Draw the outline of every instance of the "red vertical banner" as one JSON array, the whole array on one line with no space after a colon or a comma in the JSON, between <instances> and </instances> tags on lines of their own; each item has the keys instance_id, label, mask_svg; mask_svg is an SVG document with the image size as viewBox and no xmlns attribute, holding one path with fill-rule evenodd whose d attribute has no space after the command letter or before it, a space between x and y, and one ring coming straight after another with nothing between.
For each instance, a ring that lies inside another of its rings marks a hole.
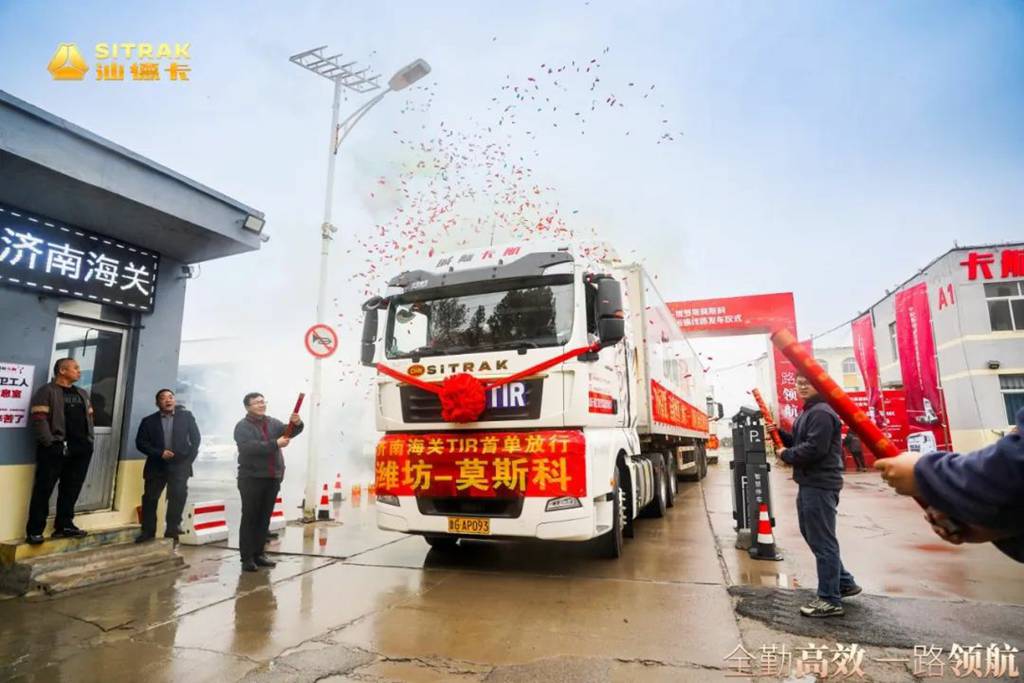
<instances>
[{"instance_id":1,"label":"red vertical banner","mask_svg":"<svg viewBox=\"0 0 1024 683\"><path fill-rule=\"evenodd\" d=\"M775 367L777 401L779 406L778 425L786 431L791 431L794 423L802 408L802 402L796 393L796 381L797 369L781 352L778 348L772 346L773 360ZM809 340L801 343L805 350L813 357L813 342Z\"/></svg>"},{"instance_id":2,"label":"red vertical banner","mask_svg":"<svg viewBox=\"0 0 1024 683\"><path fill-rule=\"evenodd\" d=\"M852 334L855 360L857 364L864 382L866 398L866 411L871 419L880 427L884 427L886 420L879 374L871 314L869 313L852 322Z\"/></svg>"},{"instance_id":3,"label":"red vertical banner","mask_svg":"<svg viewBox=\"0 0 1024 683\"><path fill-rule=\"evenodd\" d=\"M935 344L931 325L930 306L926 283L920 283L895 295L895 318L897 342L902 377L906 398L906 408L911 431L932 431L940 448L946 446L944 432L944 405L940 394Z\"/></svg>"}]
</instances>

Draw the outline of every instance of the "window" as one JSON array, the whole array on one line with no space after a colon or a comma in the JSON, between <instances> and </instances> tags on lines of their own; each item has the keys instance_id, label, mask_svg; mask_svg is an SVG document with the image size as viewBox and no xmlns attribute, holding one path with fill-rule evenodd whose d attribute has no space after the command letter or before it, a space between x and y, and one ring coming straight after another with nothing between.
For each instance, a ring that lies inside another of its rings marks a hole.
<instances>
[{"instance_id":1,"label":"window","mask_svg":"<svg viewBox=\"0 0 1024 683\"><path fill-rule=\"evenodd\" d=\"M1015 425L1015 417L1018 411L1024 408L1024 374L1003 374L999 376L1000 383L1000 387L1003 393L1007 414L1008 424Z\"/></svg>"},{"instance_id":2,"label":"window","mask_svg":"<svg viewBox=\"0 0 1024 683\"><path fill-rule=\"evenodd\" d=\"M889 338L890 340L892 357L895 362L899 360L898 348L897 343L896 324L895 321L889 324Z\"/></svg>"},{"instance_id":3,"label":"window","mask_svg":"<svg viewBox=\"0 0 1024 683\"><path fill-rule=\"evenodd\" d=\"M842 370L844 374L855 374L858 372L856 362L853 357L848 357L843 360L842 365Z\"/></svg>"},{"instance_id":4,"label":"window","mask_svg":"<svg viewBox=\"0 0 1024 683\"><path fill-rule=\"evenodd\" d=\"M1007 281L1009 282L986 283L984 286L992 331L1024 330L1024 281Z\"/></svg>"}]
</instances>

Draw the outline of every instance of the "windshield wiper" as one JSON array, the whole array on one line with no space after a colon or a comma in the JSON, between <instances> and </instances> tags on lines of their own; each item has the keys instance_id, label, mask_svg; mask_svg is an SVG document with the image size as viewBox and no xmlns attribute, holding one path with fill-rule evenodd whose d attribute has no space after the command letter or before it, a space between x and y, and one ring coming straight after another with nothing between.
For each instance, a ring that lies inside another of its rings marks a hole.
<instances>
[{"instance_id":1,"label":"windshield wiper","mask_svg":"<svg viewBox=\"0 0 1024 683\"><path fill-rule=\"evenodd\" d=\"M491 346L491 349L495 350L508 349L516 349L520 355L525 354L528 349L533 348L539 348L539 344L535 342L527 340L517 340L513 341L502 342Z\"/></svg>"},{"instance_id":2,"label":"windshield wiper","mask_svg":"<svg viewBox=\"0 0 1024 683\"><path fill-rule=\"evenodd\" d=\"M402 357L409 357L415 360L417 357L444 355L460 353L476 349L476 347L468 345L457 345L454 346L438 348L429 346L422 346L416 349L402 354Z\"/></svg>"}]
</instances>

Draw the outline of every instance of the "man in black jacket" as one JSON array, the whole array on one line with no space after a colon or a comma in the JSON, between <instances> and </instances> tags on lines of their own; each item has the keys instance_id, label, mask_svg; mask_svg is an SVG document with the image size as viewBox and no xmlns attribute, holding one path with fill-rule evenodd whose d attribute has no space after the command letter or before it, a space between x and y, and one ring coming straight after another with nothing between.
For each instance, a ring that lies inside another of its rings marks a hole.
<instances>
[{"instance_id":1,"label":"man in black jacket","mask_svg":"<svg viewBox=\"0 0 1024 683\"><path fill-rule=\"evenodd\" d=\"M285 436L286 424L266 415L266 402L262 394L254 392L246 395L243 400L247 414L234 428L234 439L238 448L238 486L242 503L239 546L243 571L257 571L258 567L271 567L275 565L264 553L268 527L285 468L282 450L289 445L291 438L301 433L304 426L298 414L290 415L290 436Z\"/></svg>"},{"instance_id":2,"label":"man in black jacket","mask_svg":"<svg viewBox=\"0 0 1024 683\"><path fill-rule=\"evenodd\" d=\"M192 465L199 451L201 436L194 417L189 411L177 407L174 392L169 389L162 389L156 393L156 404L159 410L143 419L138 429L136 443L137 449L147 456L143 474L145 482L142 504L142 532L135 538L137 544L154 538L156 530L156 514L158 501L166 486L167 500L164 537L177 539L183 510L188 494L187 486L188 478L193 475Z\"/></svg>"},{"instance_id":3,"label":"man in black jacket","mask_svg":"<svg viewBox=\"0 0 1024 683\"><path fill-rule=\"evenodd\" d=\"M810 617L843 616L842 597L850 597L861 592L852 575L846 571L841 560L839 544L836 535L836 521L839 493L843 484L843 461L841 441L841 421L836 413L805 378L798 376L796 386L798 394L804 402L804 410L795 422L792 435L783 432L782 437L786 448L780 453L781 460L793 466L794 478L798 485L797 510L800 531L816 558L818 581L817 598L807 605L800 608L801 614Z\"/></svg>"},{"instance_id":4,"label":"man in black jacket","mask_svg":"<svg viewBox=\"0 0 1024 683\"><path fill-rule=\"evenodd\" d=\"M49 509L49 500L55 485L59 483L53 537L81 538L87 533L74 524L74 509L87 475L93 450L94 432L93 410L88 393L75 384L82 377L79 362L70 357L57 360L54 366L54 380L38 389L32 397L30 413L37 444L36 457L37 461L26 529L26 541L34 546L44 542L43 533Z\"/></svg>"}]
</instances>

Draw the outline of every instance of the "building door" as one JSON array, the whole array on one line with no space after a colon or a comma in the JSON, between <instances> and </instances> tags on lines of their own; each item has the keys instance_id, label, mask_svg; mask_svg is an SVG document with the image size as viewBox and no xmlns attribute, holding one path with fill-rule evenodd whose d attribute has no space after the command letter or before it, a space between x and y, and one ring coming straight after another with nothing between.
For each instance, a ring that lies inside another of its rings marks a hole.
<instances>
[{"instance_id":1,"label":"building door","mask_svg":"<svg viewBox=\"0 0 1024 683\"><path fill-rule=\"evenodd\" d=\"M125 388L125 358L127 350L126 331L116 326L59 318L50 368L57 359L70 357L79 362L82 376L77 385L89 393L94 412L95 437L93 454L86 479L75 508L76 512L110 509L118 463ZM51 502L51 513L55 510L56 490Z\"/></svg>"}]
</instances>

